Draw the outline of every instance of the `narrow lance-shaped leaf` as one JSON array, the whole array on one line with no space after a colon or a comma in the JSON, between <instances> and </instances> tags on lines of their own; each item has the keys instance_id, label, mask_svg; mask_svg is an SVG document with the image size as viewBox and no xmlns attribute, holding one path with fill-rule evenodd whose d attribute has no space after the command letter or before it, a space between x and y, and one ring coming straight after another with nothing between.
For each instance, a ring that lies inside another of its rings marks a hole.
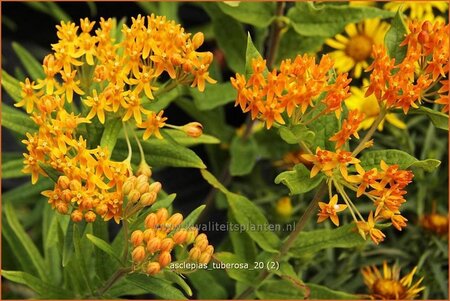
<instances>
[{"instance_id":1,"label":"narrow lance-shaped leaf","mask_svg":"<svg viewBox=\"0 0 450 301\"><path fill-rule=\"evenodd\" d=\"M400 64L406 56L407 48L406 46L399 46L404 39L407 33L407 29L402 17L402 14L399 9L394 17L389 30L385 36L385 44L387 48L389 56L392 58L395 58L395 63Z\"/></svg>"},{"instance_id":2,"label":"narrow lance-shaped leaf","mask_svg":"<svg viewBox=\"0 0 450 301\"><path fill-rule=\"evenodd\" d=\"M13 42L12 46L27 72L29 73L30 77L34 80L41 79L45 78L45 76L43 68L36 58L34 58L32 54L25 48L18 43L14 42Z\"/></svg>"}]
</instances>

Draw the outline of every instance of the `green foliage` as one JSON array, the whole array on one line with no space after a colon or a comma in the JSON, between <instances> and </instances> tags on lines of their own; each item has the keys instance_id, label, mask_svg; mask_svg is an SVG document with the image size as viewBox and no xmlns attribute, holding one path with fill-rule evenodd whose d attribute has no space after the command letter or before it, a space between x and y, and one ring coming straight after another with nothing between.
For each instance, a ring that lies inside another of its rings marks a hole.
<instances>
[{"instance_id":1,"label":"green foliage","mask_svg":"<svg viewBox=\"0 0 450 301\"><path fill-rule=\"evenodd\" d=\"M305 298L304 289L303 287L300 287L294 283L287 280L282 279L278 280L267 280L257 289L255 293L258 298L263 299L275 299L282 300L295 299L299 300Z\"/></svg>"},{"instance_id":2,"label":"green foliage","mask_svg":"<svg viewBox=\"0 0 450 301\"><path fill-rule=\"evenodd\" d=\"M276 4L273 2L261 2L257 3L247 2L241 2L236 5L230 5L227 3L223 3L219 2L218 5L221 10L226 14L235 19L241 22L259 27L264 27L269 26L274 19L275 8Z\"/></svg>"},{"instance_id":3,"label":"green foliage","mask_svg":"<svg viewBox=\"0 0 450 301\"><path fill-rule=\"evenodd\" d=\"M448 115L432 109L422 106L421 106L417 109L411 109L411 114L418 114L427 116L431 121L436 128L448 131L449 129L449 120Z\"/></svg>"},{"instance_id":4,"label":"green foliage","mask_svg":"<svg viewBox=\"0 0 450 301\"><path fill-rule=\"evenodd\" d=\"M403 19L402 12L398 11L393 19L391 26L385 37L385 44L387 48L389 56L392 58L395 58L395 64L398 64L402 62L406 55L407 46L399 47L400 43L404 40L405 36L407 33L407 29Z\"/></svg>"},{"instance_id":5,"label":"green foliage","mask_svg":"<svg viewBox=\"0 0 450 301\"><path fill-rule=\"evenodd\" d=\"M116 118L108 118L105 123L104 129L101 137L100 144L101 147L106 147L110 154L113 152L119 134L121 129L122 129L122 122L120 119Z\"/></svg>"},{"instance_id":6,"label":"green foliage","mask_svg":"<svg viewBox=\"0 0 450 301\"><path fill-rule=\"evenodd\" d=\"M228 252L219 252L214 255L221 262L227 264L231 264L232 266L231 268L227 268L226 271L229 277L243 283L250 285L254 285L254 280L257 274L257 271L253 270L251 264L253 263L250 263L239 256L235 254ZM248 268L244 268L247 264Z\"/></svg>"},{"instance_id":7,"label":"green foliage","mask_svg":"<svg viewBox=\"0 0 450 301\"><path fill-rule=\"evenodd\" d=\"M18 43L14 42L13 41L12 46L17 55L22 63L23 66L26 70L32 79L35 80L45 78L45 76L43 68L41 64L35 59L31 53Z\"/></svg>"},{"instance_id":8,"label":"green foliage","mask_svg":"<svg viewBox=\"0 0 450 301\"><path fill-rule=\"evenodd\" d=\"M121 263L121 261L120 257L119 257L111 246L111 245L102 239L90 234L87 234L87 238L97 247L104 252L109 255L120 263Z\"/></svg>"},{"instance_id":9,"label":"green foliage","mask_svg":"<svg viewBox=\"0 0 450 301\"><path fill-rule=\"evenodd\" d=\"M12 97L14 101L18 102L22 100L21 94L21 90L20 85L18 80L12 76L2 69L2 78L1 83L6 92Z\"/></svg>"},{"instance_id":10,"label":"green foliage","mask_svg":"<svg viewBox=\"0 0 450 301\"><path fill-rule=\"evenodd\" d=\"M231 160L230 165L230 171L231 175L236 176L241 176L249 174L252 170L256 162L258 150L258 145L253 137L246 138L235 136L231 142L230 151Z\"/></svg>"},{"instance_id":11,"label":"green foliage","mask_svg":"<svg viewBox=\"0 0 450 301\"><path fill-rule=\"evenodd\" d=\"M227 82L228 83L218 83L211 85L212 84L207 85L204 92L200 92L196 89L192 88L190 91L195 103L196 107L201 111L208 110L221 106L234 101L236 98L236 90L232 87L231 83Z\"/></svg>"},{"instance_id":12,"label":"green foliage","mask_svg":"<svg viewBox=\"0 0 450 301\"><path fill-rule=\"evenodd\" d=\"M310 176L310 171L302 164L296 164L293 171L286 171L279 174L275 179L275 183L277 184L281 183L287 186L290 190L290 194L294 195L304 193L310 191L316 187L322 182L323 176L319 174L312 178Z\"/></svg>"},{"instance_id":13,"label":"green foliage","mask_svg":"<svg viewBox=\"0 0 450 301\"><path fill-rule=\"evenodd\" d=\"M279 132L282 139L286 142L290 144L297 144L300 142L304 142L308 144L311 144L315 136L314 132L309 130L306 126L299 124L291 127L281 126L279 128Z\"/></svg>"},{"instance_id":14,"label":"green foliage","mask_svg":"<svg viewBox=\"0 0 450 301\"><path fill-rule=\"evenodd\" d=\"M15 109L8 105L2 103L2 126L12 131L21 135L25 136L25 133L34 133L37 129L37 125L23 112L17 109Z\"/></svg>"},{"instance_id":15,"label":"green foliage","mask_svg":"<svg viewBox=\"0 0 450 301\"><path fill-rule=\"evenodd\" d=\"M340 291L333 290L328 288L324 286L311 283L307 283L306 286L310 289L310 293L309 298L314 300L315 299L320 300L318 299L341 300L346 300L359 299L359 296Z\"/></svg>"}]
</instances>

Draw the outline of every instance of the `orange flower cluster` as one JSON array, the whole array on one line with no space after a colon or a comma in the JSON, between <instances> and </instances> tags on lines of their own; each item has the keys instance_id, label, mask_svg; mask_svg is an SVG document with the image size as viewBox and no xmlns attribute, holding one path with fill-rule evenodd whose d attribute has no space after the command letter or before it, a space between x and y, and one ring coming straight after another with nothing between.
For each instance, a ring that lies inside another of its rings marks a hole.
<instances>
[{"instance_id":1,"label":"orange flower cluster","mask_svg":"<svg viewBox=\"0 0 450 301\"><path fill-rule=\"evenodd\" d=\"M396 62L388 56L385 46L375 46L373 51L374 61L370 67L369 65L368 71L372 70L370 78L370 84L366 93L367 96L374 94L380 102L382 102L386 108L402 108L406 115L410 107L417 108L422 100L428 100L429 95L427 94L435 84L449 72L449 45L450 27L441 23L436 23L433 25L428 21L414 21L409 24L410 32L399 46L407 46L406 56L402 62ZM448 97L443 96L448 90L448 86L439 91L442 95L438 103L446 105L443 110L448 109Z\"/></svg>"},{"instance_id":2,"label":"orange flower cluster","mask_svg":"<svg viewBox=\"0 0 450 301\"><path fill-rule=\"evenodd\" d=\"M231 83L238 92L235 106L239 105L244 112L251 112L252 119L259 117L265 121L267 128L271 128L274 122L286 124L282 114L286 111L287 116L291 117L298 107L302 115L308 108L322 102L325 106L324 113L335 112L336 116L340 116L342 101L348 97L349 84L351 80L347 78L347 74L339 74L334 80L329 72L333 65L332 60L326 55L321 58L320 62L316 65L315 58L307 55L298 55L293 62L289 59L281 62L279 71L275 69L268 73L266 66L266 61L261 58L253 59L252 64L253 73L247 80L244 75L236 74L236 78L231 78ZM327 93L323 98L318 98L325 92Z\"/></svg>"},{"instance_id":3,"label":"orange flower cluster","mask_svg":"<svg viewBox=\"0 0 450 301\"><path fill-rule=\"evenodd\" d=\"M162 208L155 213L150 213L145 220L145 230L135 230L131 235L131 242L134 248L131 253L134 266L134 270L138 270L150 275L154 275L158 273L172 261L171 251L177 246L184 247L194 243L194 247L189 251L189 258L194 257L190 254L197 254L197 250L200 255L196 257L196 261L207 264L210 260L215 248L209 244L205 234L198 235L198 228L192 228L187 229L178 227L183 222L183 217L180 213L176 213L169 217L168 209Z\"/></svg>"},{"instance_id":4,"label":"orange flower cluster","mask_svg":"<svg viewBox=\"0 0 450 301\"><path fill-rule=\"evenodd\" d=\"M334 135L328 140L337 142L334 148L339 149L349 140L352 135L359 140L359 136L357 131L361 122L365 119L365 113L361 113L357 110L351 110L348 114L347 118L343 120L341 130Z\"/></svg>"},{"instance_id":5,"label":"orange flower cluster","mask_svg":"<svg viewBox=\"0 0 450 301\"><path fill-rule=\"evenodd\" d=\"M316 150L316 155L308 154L303 154L302 157L305 160L312 163L313 165L310 176L311 178L315 176L320 172L322 172L329 177L333 176L334 169L337 168L345 179L348 178L348 165L350 164L354 165L360 162L360 160L352 156L351 152L343 150L337 150L337 152L327 151L329 150L323 150L318 146Z\"/></svg>"}]
</instances>

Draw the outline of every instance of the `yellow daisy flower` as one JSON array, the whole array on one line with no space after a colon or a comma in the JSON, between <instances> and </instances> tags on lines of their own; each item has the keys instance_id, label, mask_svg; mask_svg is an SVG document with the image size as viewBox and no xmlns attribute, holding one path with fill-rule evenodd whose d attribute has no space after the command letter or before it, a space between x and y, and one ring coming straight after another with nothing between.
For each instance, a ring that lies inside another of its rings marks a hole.
<instances>
[{"instance_id":1,"label":"yellow daisy flower","mask_svg":"<svg viewBox=\"0 0 450 301\"><path fill-rule=\"evenodd\" d=\"M448 1L403 1L401 2L387 2L384 6L385 9L396 12L400 9L400 10L408 15L411 19L426 20L432 21L436 20L441 21L445 20L441 17L435 17L433 10L435 8L444 14L448 8Z\"/></svg>"},{"instance_id":2,"label":"yellow daisy flower","mask_svg":"<svg viewBox=\"0 0 450 301\"><path fill-rule=\"evenodd\" d=\"M363 79L363 87L361 88L353 86L350 88L351 96L344 102L349 110L353 110L356 109L361 112L365 114L365 118L360 124L358 130L361 129L367 130L371 126L377 117L380 111L380 107L377 99L373 94L367 97L365 95L368 85L368 81ZM398 118L396 114L392 113L388 113L383 121L379 124L378 128L379 132L383 130L384 122L385 120L396 127L401 129L405 129L407 127L405 123Z\"/></svg>"},{"instance_id":3,"label":"yellow daisy flower","mask_svg":"<svg viewBox=\"0 0 450 301\"><path fill-rule=\"evenodd\" d=\"M413 284L412 283L414 275L417 269L417 266L407 275L400 279L400 270L399 266L395 264L390 268L385 261L383 264L383 276L376 266L362 268L362 272L365 283L369 289L373 299L392 300L410 300L417 296L425 287L419 287L419 286L423 279L423 277Z\"/></svg>"},{"instance_id":4,"label":"yellow daisy flower","mask_svg":"<svg viewBox=\"0 0 450 301\"><path fill-rule=\"evenodd\" d=\"M331 39L327 39L325 43L336 50L329 53L331 57L335 62L335 67L338 72L347 72L353 69L353 77L358 78L362 75L362 70L368 67L368 60L371 56L372 48L374 44L382 44L384 40L384 37L389 28L389 24L380 21L380 19L369 19L357 24L353 23L349 24L345 27L346 36L342 34L337 35Z\"/></svg>"}]
</instances>

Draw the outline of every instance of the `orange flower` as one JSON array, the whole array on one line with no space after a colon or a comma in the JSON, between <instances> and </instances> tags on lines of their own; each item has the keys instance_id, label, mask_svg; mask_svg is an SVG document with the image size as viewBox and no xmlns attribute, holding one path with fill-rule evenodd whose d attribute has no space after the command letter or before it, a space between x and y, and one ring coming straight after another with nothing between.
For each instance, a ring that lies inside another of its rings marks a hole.
<instances>
[{"instance_id":1,"label":"orange flower","mask_svg":"<svg viewBox=\"0 0 450 301\"><path fill-rule=\"evenodd\" d=\"M328 140L336 142L336 149L340 148L349 140L352 135L359 139L359 136L357 131L361 122L363 121L365 116L357 110L350 110L347 117L342 123L341 130L334 135Z\"/></svg>"},{"instance_id":2,"label":"orange flower","mask_svg":"<svg viewBox=\"0 0 450 301\"><path fill-rule=\"evenodd\" d=\"M339 226L339 219L337 215L337 213L342 211L346 209L348 205L337 204L338 199L338 195L335 194L330 200L328 204L321 202L318 203L319 207L320 207L320 211L318 214L318 218L317 222L319 223L322 222L328 218L337 226Z\"/></svg>"},{"instance_id":3,"label":"orange flower","mask_svg":"<svg viewBox=\"0 0 450 301\"><path fill-rule=\"evenodd\" d=\"M337 162L335 160L335 154L329 151L325 150L321 150L318 146L316 150L316 155L306 154L302 154L302 158L314 164L313 168L311 170L310 176L311 178L317 175L319 171L322 171L327 174L331 174L331 170L337 166Z\"/></svg>"},{"instance_id":4,"label":"orange flower","mask_svg":"<svg viewBox=\"0 0 450 301\"><path fill-rule=\"evenodd\" d=\"M368 218L368 221L361 221L357 222L357 227L360 234L365 240L366 238L367 233L368 234L374 243L378 245L378 244L384 240L385 236L380 230L375 228L375 224L373 216L373 212L371 211Z\"/></svg>"},{"instance_id":5,"label":"orange flower","mask_svg":"<svg viewBox=\"0 0 450 301\"><path fill-rule=\"evenodd\" d=\"M162 117L164 111L161 111L157 114L153 112L146 113L147 119L147 120L139 124L138 125L139 128L144 128L146 129L143 136L143 139L146 140L152 135L154 135L159 139L163 139L163 138L159 130L161 128L165 126L165 122L167 119L166 117Z\"/></svg>"}]
</instances>

